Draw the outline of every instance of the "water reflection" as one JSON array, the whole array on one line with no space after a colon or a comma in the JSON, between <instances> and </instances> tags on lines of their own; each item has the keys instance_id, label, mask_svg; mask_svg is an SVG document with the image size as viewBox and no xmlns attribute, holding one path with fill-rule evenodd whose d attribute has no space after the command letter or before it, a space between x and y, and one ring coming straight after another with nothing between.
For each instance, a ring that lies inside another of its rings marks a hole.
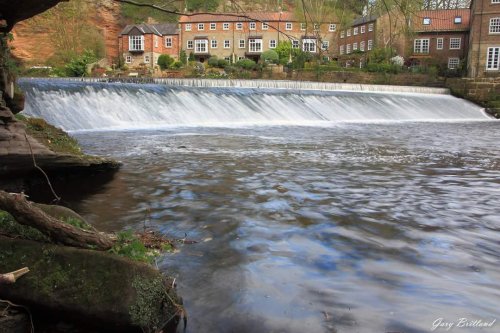
<instances>
[{"instance_id":1,"label":"water reflection","mask_svg":"<svg viewBox=\"0 0 500 333\"><path fill-rule=\"evenodd\" d=\"M176 277L190 315L188 332L428 332L436 318L443 317L452 322L462 317L489 320L499 317L500 276L498 232L500 228L500 172L499 123L486 123L359 125L346 125L328 128L286 127L175 129L161 131L80 133L76 135L88 152L113 155L124 162L124 167L101 192L73 205L101 229L142 228L146 211L151 211L147 225L169 235L182 238L184 234L202 241L195 245L184 245L178 254L165 256L160 267Z\"/></svg>"}]
</instances>

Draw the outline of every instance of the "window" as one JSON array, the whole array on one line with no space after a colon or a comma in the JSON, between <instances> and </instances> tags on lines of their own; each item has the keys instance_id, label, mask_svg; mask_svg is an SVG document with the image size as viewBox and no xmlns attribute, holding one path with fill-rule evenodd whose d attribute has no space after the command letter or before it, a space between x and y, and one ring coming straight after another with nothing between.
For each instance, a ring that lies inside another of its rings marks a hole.
<instances>
[{"instance_id":1,"label":"window","mask_svg":"<svg viewBox=\"0 0 500 333\"><path fill-rule=\"evenodd\" d=\"M359 29L360 28L356 27L353 29L353 35L358 35Z\"/></svg>"},{"instance_id":2,"label":"window","mask_svg":"<svg viewBox=\"0 0 500 333\"><path fill-rule=\"evenodd\" d=\"M344 45L341 45L340 48L339 53L340 51L340 55L343 55L345 53L345 49Z\"/></svg>"},{"instance_id":3,"label":"window","mask_svg":"<svg viewBox=\"0 0 500 333\"><path fill-rule=\"evenodd\" d=\"M499 70L500 68L500 47L490 47L488 48L487 57L486 70Z\"/></svg>"},{"instance_id":4,"label":"window","mask_svg":"<svg viewBox=\"0 0 500 333\"><path fill-rule=\"evenodd\" d=\"M456 16L454 19L454 23L457 24L461 24L462 22L462 17L460 16Z\"/></svg>"},{"instance_id":5,"label":"window","mask_svg":"<svg viewBox=\"0 0 500 333\"><path fill-rule=\"evenodd\" d=\"M187 49L193 49L193 40L187 40Z\"/></svg>"},{"instance_id":6,"label":"window","mask_svg":"<svg viewBox=\"0 0 500 333\"><path fill-rule=\"evenodd\" d=\"M306 29L306 23L301 23L300 25L300 29L301 31L305 31Z\"/></svg>"},{"instance_id":7,"label":"window","mask_svg":"<svg viewBox=\"0 0 500 333\"><path fill-rule=\"evenodd\" d=\"M144 51L144 36L129 36L129 51Z\"/></svg>"},{"instance_id":8,"label":"window","mask_svg":"<svg viewBox=\"0 0 500 333\"><path fill-rule=\"evenodd\" d=\"M276 48L276 40L270 40L269 43L269 48L273 49Z\"/></svg>"},{"instance_id":9,"label":"window","mask_svg":"<svg viewBox=\"0 0 500 333\"><path fill-rule=\"evenodd\" d=\"M262 52L262 39L252 38L253 39L249 39L249 52Z\"/></svg>"},{"instance_id":10,"label":"window","mask_svg":"<svg viewBox=\"0 0 500 333\"><path fill-rule=\"evenodd\" d=\"M292 30L293 25L292 24L291 22L287 22L285 26L285 29L288 30Z\"/></svg>"},{"instance_id":11,"label":"window","mask_svg":"<svg viewBox=\"0 0 500 333\"><path fill-rule=\"evenodd\" d=\"M341 39L345 38L345 32L346 31L342 30L340 36L340 38L343 38Z\"/></svg>"},{"instance_id":12,"label":"window","mask_svg":"<svg viewBox=\"0 0 500 333\"><path fill-rule=\"evenodd\" d=\"M210 23L210 30L216 30L216 23Z\"/></svg>"},{"instance_id":13,"label":"window","mask_svg":"<svg viewBox=\"0 0 500 333\"><path fill-rule=\"evenodd\" d=\"M450 38L450 49L460 49L461 47L461 38Z\"/></svg>"},{"instance_id":14,"label":"window","mask_svg":"<svg viewBox=\"0 0 500 333\"><path fill-rule=\"evenodd\" d=\"M415 39L414 44L414 53L418 53L423 54L429 53L429 39Z\"/></svg>"},{"instance_id":15,"label":"window","mask_svg":"<svg viewBox=\"0 0 500 333\"><path fill-rule=\"evenodd\" d=\"M224 40L224 48L226 49L230 48L230 40Z\"/></svg>"},{"instance_id":16,"label":"window","mask_svg":"<svg viewBox=\"0 0 500 333\"><path fill-rule=\"evenodd\" d=\"M500 0L492 0L492 3L495 4L500 4Z\"/></svg>"},{"instance_id":17,"label":"window","mask_svg":"<svg viewBox=\"0 0 500 333\"><path fill-rule=\"evenodd\" d=\"M347 32L347 37L350 37L351 35L351 29L348 29Z\"/></svg>"},{"instance_id":18,"label":"window","mask_svg":"<svg viewBox=\"0 0 500 333\"><path fill-rule=\"evenodd\" d=\"M369 51L373 49L373 40L368 40L367 46L367 50Z\"/></svg>"},{"instance_id":19,"label":"window","mask_svg":"<svg viewBox=\"0 0 500 333\"><path fill-rule=\"evenodd\" d=\"M223 30L229 30L230 26L230 23L223 23Z\"/></svg>"},{"instance_id":20,"label":"window","mask_svg":"<svg viewBox=\"0 0 500 333\"><path fill-rule=\"evenodd\" d=\"M366 29L366 26L364 25L360 27L360 30L361 34L364 34Z\"/></svg>"},{"instance_id":21,"label":"window","mask_svg":"<svg viewBox=\"0 0 500 333\"><path fill-rule=\"evenodd\" d=\"M355 44L354 42L352 48L353 50L354 51L358 50L358 45L355 41Z\"/></svg>"},{"instance_id":22,"label":"window","mask_svg":"<svg viewBox=\"0 0 500 333\"><path fill-rule=\"evenodd\" d=\"M314 27L314 31L319 31L320 29L320 24L314 24L313 27Z\"/></svg>"},{"instance_id":23,"label":"window","mask_svg":"<svg viewBox=\"0 0 500 333\"><path fill-rule=\"evenodd\" d=\"M351 44L347 44L346 49L346 53L349 54L351 53Z\"/></svg>"},{"instance_id":24,"label":"window","mask_svg":"<svg viewBox=\"0 0 500 333\"><path fill-rule=\"evenodd\" d=\"M245 48L245 41L244 39L240 39L239 42L239 48Z\"/></svg>"},{"instance_id":25,"label":"window","mask_svg":"<svg viewBox=\"0 0 500 333\"><path fill-rule=\"evenodd\" d=\"M132 56L128 55L126 57L126 63L132 63Z\"/></svg>"},{"instance_id":26,"label":"window","mask_svg":"<svg viewBox=\"0 0 500 333\"><path fill-rule=\"evenodd\" d=\"M224 61L225 60L230 62L231 61L231 57L224 57Z\"/></svg>"},{"instance_id":27,"label":"window","mask_svg":"<svg viewBox=\"0 0 500 333\"><path fill-rule=\"evenodd\" d=\"M299 48L299 41L297 40L293 40L292 43L292 48Z\"/></svg>"},{"instance_id":28,"label":"window","mask_svg":"<svg viewBox=\"0 0 500 333\"><path fill-rule=\"evenodd\" d=\"M173 43L172 38L173 37L165 37L165 47L168 48L172 48Z\"/></svg>"},{"instance_id":29,"label":"window","mask_svg":"<svg viewBox=\"0 0 500 333\"><path fill-rule=\"evenodd\" d=\"M241 56L240 56L239 55L238 60L242 60L246 58Z\"/></svg>"},{"instance_id":30,"label":"window","mask_svg":"<svg viewBox=\"0 0 500 333\"><path fill-rule=\"evenodd\" d=\"M329 41L322 41L321 45L321 49L325 51L328 50L329 46Z\"/></svg>"},{"instance_id":31,"label":"window","mask_svg":"<svg viewBox=\"0 0 500 333\"><path fill-rule=\"evenodd\" d=\"M185 27L185 31L191 31L192 29L192 24L186 24Z\"/></svg>"},{"instance_id":32,"label":"window","mask_svg":"<svg viewBox=\"0 0 500 333\"><path fill-rule=\"evenodd\" d=\"M218 47L217 42L217 40L211 40L211 48L215 48L214 49Z\"/></svg>"},{"instance_id":33,"label":"window","mask_svg":"<svg viewBox=\"0 0 500 333\"><path fill-rule=\"evenodd\" d=\"M237 23L236 24L236 30L242 30L243 28L243 23L239 23L241 22Z\"/></svg>"},{"instance_id":34,"label":"window","mask_svg":"<svg viewBox=\"0 0 500 333\"><path fill-rule=\"evenodd\" d=\"M459 67L460 59L458 58L449 58L448 61L448 68L451 69L457 69Z\"/></svg>"},{"instance_id":35,"label":"window","mask_svg":"<svg viewBox=\"0 0 500 333\"><path fill-rule=\"evenodd\" d=\"M198 31L203 31L204 29L204 23L199 23L197 26Z\"/></svg>"},{"instance_id":36,"label":"window","mask_svg":"<svg viewBox=\"0 0 500 333\"><path fill-rule=\"evenodd\" d=\"M254 22L250 22L249 25L249 29L252 30L256 30L256 23Z\"/></svg>"},{"instance_id":37,"label":"window","mask_svg":"<svg viewBox=\"0 0 500 333\"><path fill-rule=\"evenodd\" d=\"M496 33L500 33L500 17L496 17L498 18L491 18L490 20L489 29L489 33L496 34Z\"/></svg>"},{"instance_id":38,"label":"window","mask_svg":"<svg viewBox=\"0 0 500 333\"><path fill-rule=\"evenodd\" d=\"M430 25L431 23L431 19L432 18L426 17L424 18L423 19L423 25Z\"/></svg>"},{"instance_id":39,"label":"window","mask_svg":"<svg viewBox=\"0 0 500 333\"><path fill-rule=\"evenodd\" d=\"M444 47L444 38L437 38L436 49L438 50L442 50Z\"/></svg>"},{"instance_id":40,"label":"window","mask_svg":"<svg viewBox=\"0 0 500 333\"><path fill-rule=\"evenodd\" d=\"M336 30L336 24L329 24L329 32L335 32Z\"/></svg>"},{"instance_id":41,"label":"window","mask_svg":"<svg viewBox=\"0 0 500 333\"><path fill-rule=\"evenodd\" d=\"M360 44L360 51L364 52L365 50L365 41L361 41Z\"/></svg>"},{"instance_id":42,"label":"window","mask_svg":"<svg viewBox=\"0 0 500 333\"><path fill-rule=\"evenodd\" d=\"M316 52L316 40L314 39L304 39L302 40L303 44L303 51L308 52L312 52L312 53Z\"/></svg>"},{"instance_id":43,"label":"window","mask_svg":"<svg viewBox=\"0 0 500 333\"><path fill-rule=\"evenodd\" d=\"M145 55L144 58L144 63L150 63L150 56L149 55Z\"/></svg>"},{"instance_id":44,"label":"window","mask_svg":"<svg viewBox=\"0 0 500 333\"><path fill-rule=\"evenodd\" d=\"M368 31L371 32L372 32L374 27L373 23L370 23L368 26Z\"/></svg>"},{"instance_id":45,"label":"window","mask_svg":"<svg viewBox=\"0 0 500 333\"><path fill-rule=\"evenodd\" d=\"M263 21L262 26L262 30L268 30L269 26L268 23L264 23Z\"/></svg>"},{"instance_id":46,"label":"window","mask_svg":"<svg viewBox=\"0 0 500 333\"><path fill-rule=\"evenodd\" d=\"M201 40L195 40L195 53L207 53L208 44L208 40L204 39L199 39Z\"/></svg>"}]
</instances>

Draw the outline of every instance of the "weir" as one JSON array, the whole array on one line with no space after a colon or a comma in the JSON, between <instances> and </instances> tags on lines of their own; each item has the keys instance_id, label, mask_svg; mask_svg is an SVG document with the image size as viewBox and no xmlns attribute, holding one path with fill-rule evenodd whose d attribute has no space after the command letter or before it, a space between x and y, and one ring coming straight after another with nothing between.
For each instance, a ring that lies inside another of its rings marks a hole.
<instances>
[{"instance_id":1,"label":"weir","mask_svg":"<svg viewBox=\"0 0 500 333\"><path fill-rule=\"evenodd\" d=\"M181 79L157 79L163 84L143 84L92 82L80 79L21 79L20 84L27 94L25 113L30 116L40 117L57 126L69 131L88 130L154 128L169 126L244 126L267 125L294 125L325 126L345 122L448 121L474 121L490 119L479 106L446 94L445 89L414 87L351 85L309 82Z\"/></svg>"}]
</instances>

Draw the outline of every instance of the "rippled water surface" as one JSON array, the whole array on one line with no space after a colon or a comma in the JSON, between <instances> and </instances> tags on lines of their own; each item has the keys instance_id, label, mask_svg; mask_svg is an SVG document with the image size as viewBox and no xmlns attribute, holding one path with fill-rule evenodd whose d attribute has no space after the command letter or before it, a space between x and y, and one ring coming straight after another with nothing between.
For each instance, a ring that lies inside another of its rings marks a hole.
<instances>
[{"instance_id":1,"label":"rippled water surface","mask_svg":"<svg viewBox=\"0 0 500 333\"><path fill-rule=\"evenodd\" d=\"M124 162L122 170L98 193L77 204L77 208L92 222L102 229L113 230L124 228L141 229L149 209L148 226L172 237L200 240L199 244L178 246L181 252L165 256L159 263L161 269L175 276L189 314L187 332L428 332L438 317L453 322L463 317L489 321L500 318L500 147L500 122L432 123L357 124L322 127L179 128L150 131L87 132L74 134L88 153L112 156ZM500 322L494 327L483 332L499 332ZM469 327L460 332L479 331Z\"/></svg>"}]
</instances>

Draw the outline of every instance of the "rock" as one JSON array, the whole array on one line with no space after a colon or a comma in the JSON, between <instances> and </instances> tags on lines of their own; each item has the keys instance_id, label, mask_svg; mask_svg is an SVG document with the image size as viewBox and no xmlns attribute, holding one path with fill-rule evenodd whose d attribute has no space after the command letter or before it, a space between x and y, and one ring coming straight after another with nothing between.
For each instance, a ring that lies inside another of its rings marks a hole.
<instances>
[{"instance_id":1,"label":"rock","mask_svg":"<svg viewBox=\"0 0 500 333\"><path fill-rule=\"evenodd\" d=\"M7 303L0 303L0 314L2 314L0 317L0 333L25 333L30 332L30 320L28 314L22 311L12 307L8 306L7 307Z\"/></svg>"},{"instance_id":2,"label":"rock","mask_svg":"<svg viewBox=\"0 0 500 333\"><path fill-rule=\"evenodd\" d=\"M104 252L86 250L8 238L0 236L0 272L12 271L24 266L29 267L30 272L21 278L14 284L0 288L0 298L30 307L36 317L53 317L57 322L62 320L75 324L104 332L141 332L141 327L158 327L177 313L181 302L172 288L172 281L162 276L159 272L148 265L136 262Z\"/></svg>"},{"instance_id":3,"label":"rock","mask_svg":"<svg viewBox=\"0 0 500 333\"><path fill-rule=\"evenodd\" d=\"M93 226L88 223L84 218L77 213L70 209L66 207L57 205L50 205L38 203L33 203L35 205L47 214L55 218L63 221L67 221L71 219L80 221L79 226L82 229L88 230L92 230Z\"/></svg>"}]
</instances>

